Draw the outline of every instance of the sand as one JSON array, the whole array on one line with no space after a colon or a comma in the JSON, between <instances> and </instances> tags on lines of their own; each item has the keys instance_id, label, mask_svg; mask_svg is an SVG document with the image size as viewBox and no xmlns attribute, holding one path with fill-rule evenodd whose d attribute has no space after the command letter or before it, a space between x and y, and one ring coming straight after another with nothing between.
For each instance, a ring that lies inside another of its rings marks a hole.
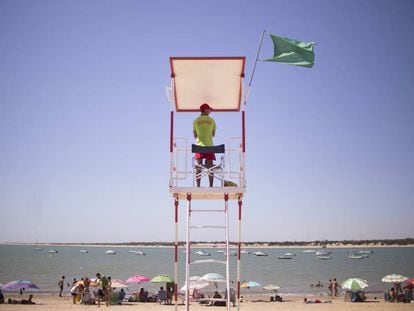
<instances>
[{"instance_id":1,"label":"sand","mask_svg":"<svg viewBox=\"0 0 414 311\"><path fill-rule=\"evenodd\" d=\"M263 295L258 300L256 296L246 297L244 302L240 303L240 310L247 311L268 311L273 310L284 311L293 310L297 311L314 310L320 311L365 310L380 311L403 310L414 310L414 303L409 304L399 303L388 303L381 300L375 300L369 296L367 302L359 303L344 302L343 297L332 299L332 303L306 304L303 301L303 296L292 296L286 297L284 302L277 302L263 301ZM88 306L79 304L74 305L70 296L59 297L51 294L35 294L34 300L37 305L14 305L4 304L0 305L0 310L17 310L26 311L33 310L56 311L77 310L81 311L86 310L104 310L108 309L119 310L125 310L174 311L175 305L160 305L156 303L126 303L121 306L114 305L109 308L103 305L98 309L97 305ZM200 305L193 302L190 306L190 310L200 311L215 310L226 310L226 307L213 307ZM177 311L186 311L185 305L178 305ZM307 299L323 298L314 296ZM237 310L237 307L232 307L231 310ZM6 298L13 297L6 294ZM18 296L14 295L14 299Z\"/></svg>"}]
</instances>

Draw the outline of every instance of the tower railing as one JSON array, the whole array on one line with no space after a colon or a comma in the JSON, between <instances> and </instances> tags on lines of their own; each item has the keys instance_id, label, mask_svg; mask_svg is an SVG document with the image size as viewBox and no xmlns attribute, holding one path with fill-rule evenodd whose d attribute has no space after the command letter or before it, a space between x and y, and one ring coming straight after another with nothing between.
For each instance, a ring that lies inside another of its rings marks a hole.
<instances>
[{"instance_id":1,"label":"tower railing","mask_svg":"<svg viewBox=\"0 0 414 311\"><path fill-rule=\"evenodd\" d=\"M219 181L213 188L241 188L246 188L245 169L245 161L242 149L242 139L239 137L230 137L225 146L225 153L222 155L217 155L216 167L213 171L215 172L215 176ZM173 151L170 158L170 180L169 184L172 192L174 192L178 189L183 188L192 188L196 187L196 181L195 170L196 164L192 153L191 146L186 138L173 138Z\"/></svg>"}]
</instances>

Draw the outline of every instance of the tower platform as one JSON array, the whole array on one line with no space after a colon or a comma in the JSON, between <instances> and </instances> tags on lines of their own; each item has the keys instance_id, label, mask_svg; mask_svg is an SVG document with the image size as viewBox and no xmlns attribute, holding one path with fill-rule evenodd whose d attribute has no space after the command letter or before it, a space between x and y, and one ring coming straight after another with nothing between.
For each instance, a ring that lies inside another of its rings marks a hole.
<instances>
[{"instance_id":1,"label":"tower platform","mask_svg":"<svg viewBox=\"0 0 414 311\"><path fill-rule=\"evenodd\" d=\"M243 197L246 190L244 187L170 187L170 192L173 197L178 199L183 200L187 199L187 195L191 193L192 200L223 200L225 194L228 194L228 200L238 200Z\"/></svg>"}]
</instances>

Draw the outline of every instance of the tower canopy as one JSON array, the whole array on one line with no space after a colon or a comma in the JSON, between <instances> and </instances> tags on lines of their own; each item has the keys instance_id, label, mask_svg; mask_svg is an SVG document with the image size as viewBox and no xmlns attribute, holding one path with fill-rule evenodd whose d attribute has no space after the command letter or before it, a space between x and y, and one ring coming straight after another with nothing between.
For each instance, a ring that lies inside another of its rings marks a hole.
<instances>
[{"instance_id":1,"label":"tower canopy","mask_svg":"<svg viewBox=\"0 0 414 311\"><path fill-rule=\"evenodd\" d=\"M245 63L245 57L170 57L171 71L171 78L174 80L172 93L176 107L176 112L182 112L199 111L199 108L202 103L207 103L212 107L213 111L240 111L243 93L243 83Z\"/></svg>"}]
</instances>

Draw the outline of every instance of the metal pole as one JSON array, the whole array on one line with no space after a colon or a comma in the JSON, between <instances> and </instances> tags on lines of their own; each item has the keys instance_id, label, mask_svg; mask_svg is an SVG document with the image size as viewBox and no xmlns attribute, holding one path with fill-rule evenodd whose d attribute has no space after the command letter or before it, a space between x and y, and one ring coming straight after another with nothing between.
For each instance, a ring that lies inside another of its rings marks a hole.
<instances>
[{"instance_id":1,"label":"metal pole","mask_svg":"<svg viewBox=\"0 0 414 311\"><path fill-rule=\"evenodd\" d=\"M174 258L175 262L174 263L174 290L175 310L177 311L178 307L177 297L178 293L178 204L179 206L178 194L175 198L175 244L174 242L175 247L175 251Z\"/></svg>"},{"instance_id":2,"label":"metal pole","mask_svg":"<svg viewBox=\"0 0 414 311\"><path fill-rule=\"evenodd\" d=\"M186 310L189 311L189 285L190 265L190 229L191 209L191 193L187 193L187 220L186 241L186 281L185 279L186 291L185 297L186 305Z\"/></svg>"},{"instance_id":3,"label":"metal pole","mask_svg":"<svg viewBox=\"0 0 414 311\"><path fill-rule=\"evenodd\" d=\"M237 211L239 212L238 219L238 251L237 270L237 310L239 310L240 306L240 278L241 272L240 274L241 264L241 227L242 207L242 203L241 196L239 196L238 203L239 210Z\"/></svg>"},{"instance_id":4,"label":"metal pole","mask_svg":"<svg viewBox=\"0 0 414 311\"><path fill-rule=\"evenodd\" d=\"M247 99L250 92L250 88L252 83L255 72L256 67L259 56L263 41L264 35L266 31L267 30L263 30L260 41L254 64L252 71L252 73L250 79L245 97L244 102L245 106L247 103Z\"/></svg>"},{"instance_id":5,"label":"metal pole","mask_svg":"<svg viewBox=\"0 0 414 311\"><path fill-rule=\"evenodd\" d=\"M224 197L225 203L225 228L226 248L226 286L227 300L226 302L227 310L230 310L230 299L231 295L230 288L230 279L229 260L230 256L229 243L229 227L228 206L228 202L229 198L228 193L225 193Z\"/></svg>"}]
</instances>

